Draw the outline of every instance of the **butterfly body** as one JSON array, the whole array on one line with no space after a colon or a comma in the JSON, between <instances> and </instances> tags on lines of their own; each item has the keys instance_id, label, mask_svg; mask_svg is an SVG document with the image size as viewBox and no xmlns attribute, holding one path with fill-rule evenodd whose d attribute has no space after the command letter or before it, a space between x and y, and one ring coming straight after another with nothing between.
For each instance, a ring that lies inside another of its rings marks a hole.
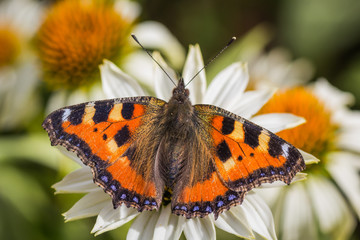
<instances>
[{"instance_id":1,"label":"butterfly body","mask_svg":"<svg viewBox=\"0 0 360 240\"><path fill-rule=\"evenodd\" d=\"M94 181L111 196L115 208L121 204L138 209L139 211L159 209L160 205L169 203L173 213L187 217L204 217L211 213L215 213L215 219L223 211L242 202L247 191L266 182L281 180L289 184L294 175L305 168L304 161L297 149L274 134L263 128L221 108L209 105L192 105L189 98L189 91L185 87L184 82L181 78L169 102L151 97L136 97L90 102L67 107L55 111L45 119L43 126L49 134L52 145L61 145L76 153L85 165L90 166L94 176Z\"/></svg>"}]
</instances>

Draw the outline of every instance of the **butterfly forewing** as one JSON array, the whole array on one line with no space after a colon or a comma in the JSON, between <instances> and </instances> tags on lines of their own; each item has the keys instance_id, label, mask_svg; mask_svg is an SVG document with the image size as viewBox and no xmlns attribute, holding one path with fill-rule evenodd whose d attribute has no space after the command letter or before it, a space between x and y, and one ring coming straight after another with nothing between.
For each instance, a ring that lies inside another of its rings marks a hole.
<instances>
[{"instance_id":1,"label":"butterfly forewing","mask_svg":"<svg viewBox=\"0 0 360 240\"><path fill-rule=\"evenodd\" d=\"M90 102L59 109L48 116L44 121L43 126L48 132L53 145L61 145L65 147L69 150L75 152L86 165L90 166L94 175L94 181L112 196L115 208L121 203L134 207L140 210L146 209L147 210L158 208L161 202L163 190L159 181L155 179L153 171L155 162L154 158L142 159L136 153L138 148L143 148L139 140L139 136L144 135L147 129L144 129L144 120L149 120L162 106L164 102L150 97L140 97L136 98L128 98ZM156 140L153 138L154 143L152 149L147 149L148 156L154 155L156 151Z\"/></svg>"}]
</instances>

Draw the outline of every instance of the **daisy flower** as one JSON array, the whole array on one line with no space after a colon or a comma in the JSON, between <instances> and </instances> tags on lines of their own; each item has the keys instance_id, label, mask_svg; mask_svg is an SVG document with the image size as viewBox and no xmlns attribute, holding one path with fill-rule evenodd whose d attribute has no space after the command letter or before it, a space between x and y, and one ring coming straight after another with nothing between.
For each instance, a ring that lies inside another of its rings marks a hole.
<instances>
[{"instance_id":1,"label":"daisy flower","mask_svg":"<svg viewBox=\"0 0 360 240\"><path fill-rule=\"evenodd\" d=\"M142 64L145 53L134 47L135 43L130 37L130 33L146 36L145 46L154 49L160 50L174 66L178 67L182 66L185 56L184 50L180 44L162 24L151 21L137 23L136 19L140 12L140 7L136 2L123 0L109 1L85 0L67 0L59 1L50 7L37 34L36 44L43 71L43 77L50 89L54 91L49 101L48 112L64 105L103 98L99 83L100 75L98 67L104 59L108 59L122 66L135 77L139 77L139 72L145 71L132 71L135 64L138 68L145 68Z\"/></svg>"},{"instance_id":2,"label":"daisy flower","mask_svg":"<svg viewBox=\"0 0 360 240\"><path fill-rule=\"evenodd\" d=\"M90 169L84 166L78 158L69 152L64 152L83 167L69 174L60 182L55 184L56 193L87 193L73 207L64 214L67 221L79 219L93 216L97 216L96 222L92 232L96 235L119 227L132 220L133 221L127 234L127 239L179 239L182 233L189 239L216 239L216 227L235 235L248 239L276 239L272 214L265 202L253 191L249 192L241 205L232 208L228 211L221 213L215 222L213 214L203 218L188 219L172 214L170 206L161 206L158 211L147 211L140 213L135 209L122 205L114 209L110 196L95 184ZM290 114L268 114L252 117L267 101L273 95L273 90L245 91L249 79L246 64L234 63L219 73L207 88L204 70L189 84L190 97L193 104L201 103L214 104L247 118L275 132L296 126L304 122L303 119ZM147 94L136 81L116 67L112 62L105 61L101 68L102 83L105 94L108 98L138 96ZM169 100L174 86L161 69L156 65L153 72L153 90L158 98ZM182 75L184 79L191 79L204 65L199 46L191 46ZM164 62L159 53L154 53L153 56L173 79L177 79L175 72Z\"/></svg>"},{"instance_id":3,"label":"daisy flower","mask_svg":"<svg viewBox=\"0 0 360 240\"><path fill-rule=\"evenodd\" d=\"M7 131L11 130L24 124L30 120L36 113L38 104L33 101L37 101L35 90L38 81L38 67L33 54L29 46L30 41L39 26L42 13L42 7L36 1L26 0L15 0L11 1L1 1L0 6L0 87L0 129ZM33 104L28 104L30 102Z\"/></svg>"},{"instance_id":4,"label":"daisy flower","mask_svg":"<svg viewBox=\"0 0 360 240\"><path fill-rule=\"evenodd\" d=\"M319 79L312 86L304 87L297 87L279 91L263 108L259 113L278 112L289 112L305 118L307 122L297 128L281 131L278 135L299 148L315 156L320 160L319 164L308 167L305 171L308 175L308 180L282 189L261 189L260 193L266 195L269 202L273 209L278 233L282 239L322 239L326 238L337 239L349 239L360 216L360 157L359 153L360 145L360 113L356 111L351 111L345 106L353 101L352 95L340 91L332 86L324 79Z\"/></svg>"}]
</instances>

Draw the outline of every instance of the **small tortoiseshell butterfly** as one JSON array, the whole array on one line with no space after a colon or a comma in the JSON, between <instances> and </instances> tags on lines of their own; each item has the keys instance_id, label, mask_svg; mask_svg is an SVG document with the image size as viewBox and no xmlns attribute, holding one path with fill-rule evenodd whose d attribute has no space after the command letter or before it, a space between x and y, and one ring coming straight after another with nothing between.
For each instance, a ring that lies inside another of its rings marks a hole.
<instances>
[{"instance_id":1,"label":"small tortoiseshell butterfly","mask_svg":"<svg viewBox=\"0 0 360 240\"><path fill-rule=\"evenodd\" d=\"M215 213L215 219L223 211L235 205L241 204L247 192L263 183L281 180L289 184L296 173L305 169L305 163L299 151L293 146L269 131L239 116L218 107L210 105L192 105L189 98L189 92L181 77L169 102L148 96L124 98L90 102L62 108L53 112L45 119L43 126L49 135L52 145L61 145L76 153L85 164L91 167L95 183L104 189L112 198L114 209L123 203L128 207L133 207L140 211L158 209L161 204L171 204L172 213L190 218L206 216L211 213Z\"/></svg>"}]
</instances>

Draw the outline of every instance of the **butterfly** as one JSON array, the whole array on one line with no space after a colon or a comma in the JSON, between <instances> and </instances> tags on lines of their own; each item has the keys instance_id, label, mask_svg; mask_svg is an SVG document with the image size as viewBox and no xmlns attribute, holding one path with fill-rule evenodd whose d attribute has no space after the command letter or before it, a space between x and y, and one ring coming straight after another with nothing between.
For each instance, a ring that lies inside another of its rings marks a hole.
<instances>
[{"instance_id":1,"label":"butterfly","mask_svg":"<svg viewBox=\"0 0 360 240\"><path fill-rule=\"evenodd\" d=\"M216 220L220 213L242 203L247 192L263 183L269 183L279 180L289 184L297 172L305 169L304 159L296 148L273 133L239 116L219 107L204 104L192 105L189 97L190 93L181 77L167 102L151 96L131 97L89 102L62 108L51 113L44 121L42 126L48 133L52 145L60 145L73 152L92 170L94 182L111 196L114 208L122 204L135 208L139 211L160 209L161 204L171 204L172 213L190 218L203 217L213 213ZM210 63L231 44L235 37L226 46L188 82L188 84ZM173 81L163 68L141 44L133 34L134 39L153 59L169 78Z\"/></svg>"},{"instance_id":2,"label":"butterfly","mask_svg":"<svg viewBox=\"0 0 360 240\"><path fill-rule=\"evenodd\" d=\"M289 184L296 173L305 169L305 163L299 151L293 146L269 131L241 117L221 108L211 105L192 105L189 98L189 91L185 86L184 81L181 77L168 102L150 96L132 97L89 102L62 108L51 113L44 121L43 128L48 132L52 145L60 145L77 154L84 164L90 167L93 173L94 182L112 197L114 208L122 204L135 208L139 211L159 209L161 204L171 204L172 213L190 218L206 216L212 212L216 219L219 214L232 206L241 204L247 192L263 183L279 180Z\"/></svg>"}]
</instances>

